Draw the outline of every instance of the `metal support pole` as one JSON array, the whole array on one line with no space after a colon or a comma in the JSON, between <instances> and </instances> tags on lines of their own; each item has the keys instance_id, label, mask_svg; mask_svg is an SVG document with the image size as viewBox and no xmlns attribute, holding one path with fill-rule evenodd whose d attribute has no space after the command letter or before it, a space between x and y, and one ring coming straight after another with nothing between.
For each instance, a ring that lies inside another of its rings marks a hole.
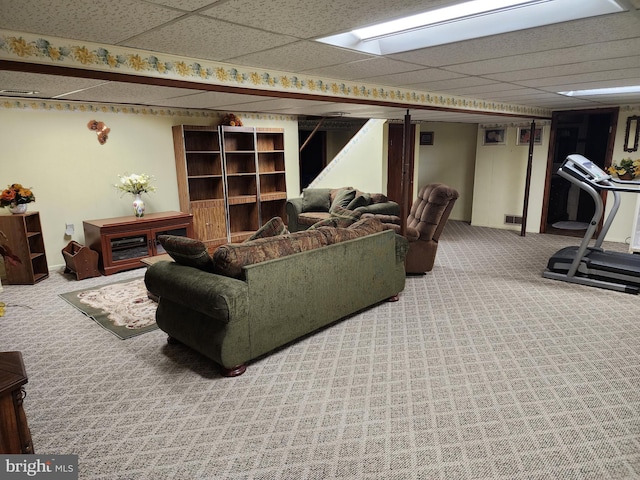
<instances>
[{"instance_id":1,"label":"metal support pole","mask_svg":"<svg viewBox=\"0 0 640 480\"><path fill-rule=\"evenodd\" d=\"M530 192L530 187L532 170L533 154L535 138L535 120L532 120L530 129L529 142L528 159L526 175L525 188L523 211L522 218L521 231L520 235L524 237L526 234L527 214Z\"/></svg>"},{"instance_id":2,"label":"metal support pole","mask_svg":"<svg viewBox=\"0 0 640 480\"><path fill-rule=\"evenodd\" d=\"M413 147L411 132L411 117L408 109L404 118L403 141L402 168L401 189L402 199L400 207L400 213L401 223L400 234L404 236L406 233L406 227L407 219L410 207L409 204L412 192L410 192L411 180L409 174L411 170L410 166L411 152Z\"/></svg>"}]
</instances>

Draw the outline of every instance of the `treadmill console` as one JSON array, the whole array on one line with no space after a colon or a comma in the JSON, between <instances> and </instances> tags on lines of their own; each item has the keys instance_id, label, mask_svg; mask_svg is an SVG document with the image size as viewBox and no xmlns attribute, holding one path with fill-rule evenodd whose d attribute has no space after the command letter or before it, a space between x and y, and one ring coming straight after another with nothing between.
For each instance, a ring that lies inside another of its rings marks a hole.
<instances>
[{"instance_id":1,"label":"treadmill console","mask_svg":"<svg viewBox=\"0 0 640 480\"><path fill-rule=\"evenodd\" d=\"M572 154L567 157L561 168L567 167L575 173L585 178L597 183L602 181L611 179L611 176L595 164L583 156L578 154Z\"/></svg>"}]
</instances>

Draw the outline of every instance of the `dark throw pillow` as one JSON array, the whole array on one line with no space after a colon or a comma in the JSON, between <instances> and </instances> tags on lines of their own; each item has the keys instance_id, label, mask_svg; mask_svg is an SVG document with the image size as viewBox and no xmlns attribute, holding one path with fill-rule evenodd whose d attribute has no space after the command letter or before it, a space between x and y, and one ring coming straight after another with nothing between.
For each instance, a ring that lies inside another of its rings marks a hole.
<instances>
[{"instance_id":1,"label":"dark throw pillow","mask_svg":"<svg viewBox=\"0 0 640 480\"><path fill-rule=\"evenodd\" d=\"M355 197L356 193L355 189L350 188L346 188L338 191L329 209L329 212L333 212L337 207L347 208L348 205L352 202Z\"/></svg>"},{"instance_id":2,"label":"dark throw pillow","mask_svg":"<svg viewBox=\"0 0 640 480\"><path fill-rule=\"evenodd\" d=\"M371 198L369 194L363 194L355 197L346 207L349 210L355 210L356 208L369 205L371 202Z\"/></svg>"},{"instance_id":3,"label":"dark throw pillow","mask_svg":"<svg viewBox=\"0 0 640 480\"><path fill-rule=\"evenodd\" d=\"M170 235L158 235L158 240L165 250L177 263L207 271L212 272L214 267L212 258L208 253L205 244L199 240L193 239L187 237Z\"/></svg>"},{"instance_id":4,"label":"dark throw pillow","mask_svg":"<svg viewBox=\"0 0 640 480\"><path fill-rule=\"evenodd\" d=\"M302 212L319 211L324 212L328 212L330 207L330 189L326 188L307 188L303 189L302 204Z\"/></svg>"},{"instance_id":5,"label":"dark throw pillow","mask_svg":"<svg viewBox=\"0 0 640 480\"><path fill-rule=\"evenodd\" d=\"M261 238L265 238L277 236L286 234L290 233L288 230L281 217L273 217L252 235L244 241L245 243L251 241Z\"/></svg>"}]
</instances>

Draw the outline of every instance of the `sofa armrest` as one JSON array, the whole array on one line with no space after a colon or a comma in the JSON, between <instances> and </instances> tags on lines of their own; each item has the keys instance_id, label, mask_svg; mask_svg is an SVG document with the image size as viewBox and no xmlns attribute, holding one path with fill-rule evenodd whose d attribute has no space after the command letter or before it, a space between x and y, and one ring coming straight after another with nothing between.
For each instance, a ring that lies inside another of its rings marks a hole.
<instances>
[{"instance_id":1,"label":"sofa armrest","mask_svg":"<svg viewBox=\"0 0 640 480\"><path fill-rule=\"evenodd\" d=\"M388 202L377 203L373 203L369 205L356 208L355 211L359 211L363 213L367 213L400 216L400 205L393 201L386 201Z\"/></svg>"},{"instance_id":2,"label":"sofa armrest","mask_svg":"<svg viewBox=\"0 0 640 480\"><path fill-rule=\"evenodd\" d=\"M240 280L215 274L173 262L160 261L150 266L147 270L145 276L145 285L150 292L160 298L160 302L165 298L188 309L194 310L223 323L228 323L238 312L246 314L248 301L248 291L246 283Z\"/></svg>"},{"instance_id":3,"label":"sofa armrest","mask_svg":"<svg viewBox=\"0 0 640 480\"><path fill-rule=\"evenodd\" d=\"M286 205L287 217L288 217L287 224L288 229L291 233L298 231L305 230L307 226L300 225L298 222L298 218L302 210L302 196L297 198L293 198L287 199Z\"/></svg>"}]
</instances>

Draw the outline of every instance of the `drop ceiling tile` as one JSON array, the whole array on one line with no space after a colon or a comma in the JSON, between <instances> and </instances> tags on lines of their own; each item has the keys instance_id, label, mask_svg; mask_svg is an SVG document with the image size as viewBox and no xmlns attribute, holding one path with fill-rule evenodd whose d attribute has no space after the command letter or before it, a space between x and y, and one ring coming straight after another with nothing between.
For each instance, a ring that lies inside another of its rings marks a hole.
<instances>
[{"instance_id":1,"label":"drop ceiling tile","mask_svg":"<svg viewBox=\"0 0 640 480\"><path fill-rule=\"evenodd\" d=\"M220 61L254 52L280 46L296 40L294 38L240 26L202 16L193 15L138 36L122 44L127 46L188 57Z\"/></svg>"},{"instance_id":2,"label":"drop ceiling tile","mask_svg":"<svg viewBox=\"0 0 640 480\"><path fill-rule=\"evenodd\" d=\"M553 85L592 82L599 82L613 80L627 81L628 85L640 84L640 68L629 68L630 69L588 73L577 75L570 75L519 81L518 83L525 86L534 87L543 87Z\"/></svg>"},{"instance_id":3,"label":"drop ceiling tile","mask_svg":"<svg viewBox=\"0 0 640 480\"><path fill-rule=\"evenodd\" d=\"M166 6L185 11L191 12L197 10L206 6L215 4L219 0L147 0L148 2Z\"/></svg>"},{"instance_id":4,"label":"drop ceiling tile","mask_svg":"<svg viewBox=\"0 0 640 480\"><path fill-rule=\"evenodd\" d=\"M179 17L182 13L161 6L134 0L111 0L103 2L80 0L22 0L18 3L4 0L0 4L0 28L87 41L114 44Z\"/></svg>"},{"instance_id":5,"label":"drop ceiling tile","mask_svg":"<svg viewBox=\"0 0 640 480\"><path fill-rule=\"evenodd\" d=\"M230 63L289 72L299 72L313 68L318 68L371 58L371 55L333 47L321 43L310 41L298 41L289 44L253 54L227 59Z\"/></svg>"},{"instance_id":6,"label":"drop ceiling tile","mask_svg":"<svg viewBox=\"0 0 640 480\"><path fill-rule=\"evenodd\" d=\"M434 67L495 60L528 54L533 52L552 51L570 47L594 45L601 42L625 41L638 36L640 21L636 15L630 12L621 13L513 32L396 54L392 55L392 58ZM480 72L466 72L476 74Z\"/></svg>"},{"instance_id":7,"label":"drop ceiling tile","mask_svg":"<svg viewBox=\"0 0 640 480\"><path fill-rule=\"evenodd\" d=\"M169 98L162 103L168 106L186 108L207 109L216 108L222 105L228 105L238 106L244 103L255 102L261 100L271 100L271 97L249 95L220 92L207 91L186 95L180 95Z\"/></svg>"},{"instance_id":8,"label":"drop ceiling tile","mask_svg":"<svg viewBox=\"0 0 640 480\"><path fill-rule=\"evenodd\" d=\"M414 65L389 59L382 57L375 57L364 60L310 70L303 72L312 75L318 75L331 78L350 80L367 80L371 77L378 74L390 74L396 72L408 71L417 69L418 67Z\"/></svg>"},{"instance_id":9,"label":"drop ceiling tile","mask_svg":"<svg viewBox=\"0 0 640 480\"><path fill-rule=\"evenodd\" d=\"M401 0L378 2L367 0L351 0L347 2L325 2L314 0L232 0L227 2L220 2L209 9L201 12L206 15L238 24L308 39L349 31L356 26L367 26L392 18L397 18L425 11L425 0ZM429 0L430 7L453 1Z\"/></svg>"},{"instance_id":10,"label":"drop ceiling tile","mask_svg":"<svg viewBox=\"0 0 640 480\"><path fill-rule=\"evenodd\" d=\"M119 82L108 82L98 86L70 94L62 98L70 100L104 102L134 104L154 103L159 100L163 100L178 95L184 95L188 92L193 92L196 90L188 90L180 88L165 87L150 85Z\"/></svg>"},{"instance_id":11,"label":"drop ceiling tile","mask_svg":"<svg viewBox=\"0 0 640 480\"><path fill-rule=\"evenodd\" d=\"M505 83L500 83L496 82L491 84L485 84L474 86L447 89L447 92L455 95L464 96L482 95L491 94L498 92L502 92L510 90L515 90L520 88L519 86Z\"/></svg>"},{"instance_id":12,"label":"drop ceiling tile","mask_svg":"<svg viewBox=\"0 0 640 480\"><path fill-rule=\"evenodd\" d=\"M368 79L371 83L394 86L412 88L420 88L420 86L428 85L428 82L433 82L463 77L464 75L434 68L428 68L411 71L373 76Z\"/></svg>"},{"instance_id":13,"label":"drop ceiling tile","mask_svg":"<svg viewBox=\"0 0 640 480\"><path fill-rule=\"evenodd\" d=\"M572 63L550 67L532 68L501 73L484 75L487 77L498 81L515 82L522 80L530 80L534 79L576 74L583 74L597 72L603 72L623 69L640 67L640 55L624 57Z\"/></svg>"},{"instance_id":14,"label":"drop ceiling tile","mask_svg":"<svg viewBox=\"0 0 640 480\"><path fill-rule=\"evenodd\" d=\"M628 56L637 56L637 52L640 51L640 38L624 40L557 49L552 51L545 51L482 61L456 65L447 67L450 70L471 75L487 75L518 70L559 65Z\"/></svg>"},{"instance_id":15,"label":"drop ceiling tile","mask_svg":"<svg viewBox=\"0 0 640 480\"><path fill-rule=\"evenodd\" d=\"M432 91L447 92L453 89L472 87L476 86L497 84L497 82L479 77L463 76L461 77L444 80L411 85L411 88L423 88L428 91Z\"/></svg>"},{"instance_id":16,"label":"drop ceiling tile","mask_svg":"<svg viewBox=\"0 0 640 480\"><path fill-rule=\"evenodd\" d=\"M98 80L69 77L22 72L6 71L0 71L0 89L19 90L33 90L39 92L35 96L39 98L49 98L76 90L94 87L103 83L103 80Z\"/></svg>"}]
</instances>

